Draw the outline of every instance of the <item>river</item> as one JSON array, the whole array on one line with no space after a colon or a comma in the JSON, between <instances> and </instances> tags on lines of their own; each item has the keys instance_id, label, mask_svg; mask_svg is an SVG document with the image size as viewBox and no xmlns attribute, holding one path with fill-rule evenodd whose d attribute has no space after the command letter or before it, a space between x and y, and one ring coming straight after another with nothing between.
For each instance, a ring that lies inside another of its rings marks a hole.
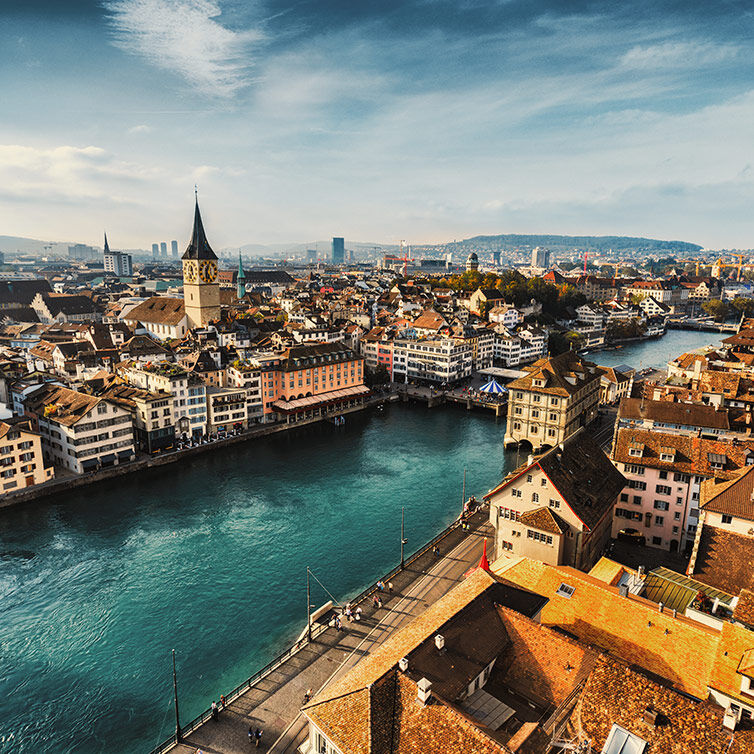
<instances>
[{"instance_id":1,"label":"river","mask_svg":"<svg viewBox=\"0 0 754 754\"><path fill-rule=\"evenodd\" d=\"M663 337L629 343L619 348L592 352L586 356L587 359L604 366L616 366L624 364L634 367L637 371L644 368L664 368L669 360L683 353L693 351L708 345L719 345L722 337L728 337L712 332L677 330L669 330Z\"/></svg>"},{"instance_id":2,"label":"river","mask_svg":"<svg viewBox=\"0 0 754 754\"><path fill-rule=\"evenodd\" d=\"M359 591L399 562L401 506L406 508L407 553L419 547L460 512L463 469L468 468L468 493L483 494L516 465L516 453L503 453L504 421L484 413L394 405L385 410L349 417L346 426L317 425L211 452L183 467L169 466L0 513L0 752L146 752L169 735L173 727L170 649L176 648L182 723L188 721L279 653L305 625L305 566L339 599ZM670 356L704 345L714 337L706 333L672 332L662 338L590 355L597 363L662 366ZM329 596L315 585L312 602L322 604Z\"/></svg>"}]
</instances>

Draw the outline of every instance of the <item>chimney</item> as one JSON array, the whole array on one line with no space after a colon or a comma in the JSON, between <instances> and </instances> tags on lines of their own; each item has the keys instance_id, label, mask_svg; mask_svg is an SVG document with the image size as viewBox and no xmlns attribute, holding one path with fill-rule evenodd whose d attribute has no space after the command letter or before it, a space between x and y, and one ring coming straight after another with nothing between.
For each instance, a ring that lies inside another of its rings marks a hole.
<instances>
[{"instance_id":1,"label":"chimney","mask_svg":"<svg viewBox=\"0 0 754 754\"><path fill-rule=\"evenodd\" d=\"M729 730L734 731L736 727L738 720L738 716L736 712L729 706L724 713L723 722L723 726Z\"/></svg>"},{"instance_id":2,"label":"chimney","mask_svg":"<svg viewBox=\"0 0 754 754\"><path fill-rule=\"evenodd\" d=\"M658 606L660 614L664 612L664 604L663 602L659 602Z\"/></svg>"},{"instance_id":3,"label":"chimney","mask_svg":"<svg viewBox=\"0 0 754 754\"><path fill-rule=\"evenodd\" d=\"M629 592L629 590L627 585L624 584L619 586L619 593L622 597L626 597L627 599Z\"/></svg>"},{"instance_id":4,"label":"chimney","mask_svg":"<svg viewBox=\"0 0 754 754\"><path fill-rule=\"evenodd\" d=\"M418 691L417 696L418 700L423 706L427 704L431 695L431 682L424 676L417 684Z\"/></svg>"},{"instance_id":5,"label":"chimney","mask_svg":"<svg viewBox=\"0 0 754 754\"><path fill-rule=\"evenodd\" d=\"M409 665L408 659L406 657L402 657L398 662L399 669L403 672L407 672Z\"/></svg>"},{"instance_id":6,"label":"chimney","mask_svg":"<svg viewBox=\"0 0 754 754\"><path fill-rule=\"evenodd\" d=\"M656 727L658 722L658 712L651 707L647 707L644 712L643 717L643 722L653 727Z\"/></svg>"},{"instance_id":7,"label":"chimney","mask_svg":"<svg viewBox=\"0 0 754 754\"><path fill-rule=\"evenodd\" d=\"M644 574L645 569L643 565L640 565L637 570L638 576L640 578L641 578L645 575Z\"/></svg>"},{"instance_id":8,"label":"chimney","mask_svg":"<svg viewBox=\"0 0 754 754\"><path fill-rule=\"evenodd\" d=\"M435 644L438 651L443 651L445 644L445 638L440 634L435 635Z\"/></svg>"}]
</instances>

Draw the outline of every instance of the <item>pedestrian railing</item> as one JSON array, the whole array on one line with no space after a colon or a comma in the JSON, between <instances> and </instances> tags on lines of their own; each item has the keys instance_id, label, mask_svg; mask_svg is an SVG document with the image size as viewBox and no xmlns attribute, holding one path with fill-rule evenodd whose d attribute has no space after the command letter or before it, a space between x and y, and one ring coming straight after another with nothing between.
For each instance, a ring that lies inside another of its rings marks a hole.
<instances>
[{"instance_id":1,"label":"pedestrian railing","mask_svg":"<svg viewBox=\"0 0 754 754\"><path fill-rule=\"evenodd\" d=\"M310 643L307 635L300 639L231 691L226 696L228 702L232 702L265 677L274 671ZM403 564L396 567L379 580L387 583L409 565L428 552L453 531L461 525L462 519L458 518L405 560ZM212 718L212 711L210 707L180 729L181 738L185 738ZM149 754L162 754L168 751L178 743L175 734L153 749ZM348 601L353 604L361 603L378 590L376 582ZM312 639L316 638L330 628L328 624L317 624L312 626Z\"/></svg>"}]
</instances>

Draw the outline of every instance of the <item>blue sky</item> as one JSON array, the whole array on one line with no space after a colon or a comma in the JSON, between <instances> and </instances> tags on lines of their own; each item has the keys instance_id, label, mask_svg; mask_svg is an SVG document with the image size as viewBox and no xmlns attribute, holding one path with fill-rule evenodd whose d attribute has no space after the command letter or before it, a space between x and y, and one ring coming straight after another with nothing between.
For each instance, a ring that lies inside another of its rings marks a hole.
<instances>
[{"instance_id":1,"label":"blue sky","mask_svg":"<svg viewBox=\"0 0 754 754\"><path fill-rule=\"evenodd\" d=\"M749 2L555 2L551 0L418 0L412 1L294 0L2 0L0 12L0 233L98 243L105 227L114 247L144 246L157 239L189 237L194 182L198 184L206 227L215 246L306 241L340 234L351 240L423 243L490 233L627 234L695 241L712 248L754 246L754 6Z\"/></svg>"}]
</instances>

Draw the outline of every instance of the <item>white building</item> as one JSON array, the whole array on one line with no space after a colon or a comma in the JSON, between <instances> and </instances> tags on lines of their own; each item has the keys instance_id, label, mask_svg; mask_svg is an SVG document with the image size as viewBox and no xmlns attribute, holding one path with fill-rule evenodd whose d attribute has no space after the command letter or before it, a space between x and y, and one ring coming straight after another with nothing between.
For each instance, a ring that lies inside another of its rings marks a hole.
<instances>
[{"instance_id":1,"label":"white building","mask_svg":"<svg viewBox=\"0 0 754 754\"><path fill-rule=\"evenodd\" d=\"M206 386L198 376L192 375L180 365L167 362L156 363L158 364L130 366L119 371L129 384L155 392L169 393L173 399L173 423L178 437L207 434L207 413Z\"/></svg>"},{"instance_id":2,"label":"white building","mask_svg":"<svg viewBox=\"0 0 754 754\"><path fill-rule=\"evenodd\" d=\"M431 382L452 384L471 376L473 356L472 347L467 341L459 342L449 339L431 339L409 340L394 340L393 349L393 377L394 381L423 380Z\"/></svg>"},{"instance_id":3,"label":"white building","mask_svg":"<svg viewBox=\"0 0 754 754\"><path fill-rule=\"evenodd\" d=\"M132 459L135 454L133 417L129 411L108 400L50 384L46 385L27 399L26 409L42 439L43 452L46 459L56 465L79 474L105 466L111 466Z\"/></svg>"}]
</instances>

